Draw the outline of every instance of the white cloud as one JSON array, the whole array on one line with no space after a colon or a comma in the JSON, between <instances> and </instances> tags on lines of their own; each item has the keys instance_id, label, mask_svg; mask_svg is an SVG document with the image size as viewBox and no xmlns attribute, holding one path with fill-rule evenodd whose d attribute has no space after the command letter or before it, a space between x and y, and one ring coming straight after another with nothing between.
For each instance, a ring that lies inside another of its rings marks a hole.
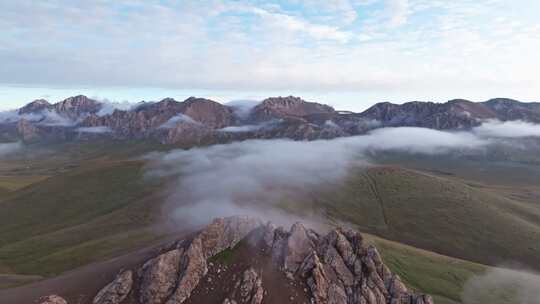
<instances>
[{"instance_id":1,"label":"white cloud","mask_svg":"<svg viewBox=\"0 0 540 304\"><path fill-rule=\"evenodd\" d=\"M250 113L252 109L260 103L260 101L250 100L232 100L234 101L227 102L226 105L233 108L233 110L238 117L242 119L246 119Z\"/></svg>"},{"instance_id":2,"label":"white cloud","mask_svg":"<svg viewBox=\"0 0 540 304\"><path fill-rule=\"evenodd\" d=\"M96 113L96 115L101 116L103 116L111 114L116 110L128 110L132 109L137 105L126 101L122 102L112 102L108 100L100 100L102 106L98 113Z\"/></svg>"},{"instance_id":3,"label":"white cloud","mask_svg":"<svg viewBox=\"0 0 540 304\"><path fill-rule=\"evenodd\" d=\"M38 124L46 126L60 126L64 127L75 126L78 122L70 119L70 118L62 116L57 112L54 110L44 110L39 114L42 115L42 119L38 120ZM25 118L26 115L22 115L22 118Z\"/></svg>"},{"instance_id":4,"label":"white cloud","mask_svg":"<svg viewBox=\"0 0 540 304\"><path fill-rule=\"evenodd\" d=\"M61 115L54 110L44 110L38 113L33 113L19 114L17 110L10 111L6 111L0 112L0 123L12 123L17 122L22 119L29 121L34 122L40 125L49 126L73 126L77 124L77 122L70 119Z\"/></svg>"},{"instance_id":5,"label":"white cloud","mask_svg":"<svg viewBox=\"0 0 540 304\"><path fill-rule=\"evenodd\" d=\"M178 115L172 117L166 122L159 126L160 129L169 129L173 128L179 123L187 123L191 124L200 125L201 123L196 121L190 117L186 115L182 114L176 114Z\"/></svg>"},{"instance_id":6,"label":"white cloud","mask_svg":"<svg viewBox=\"0 0 540 304\"><path fill-rule=\"evenodd\" d=\"M98 126L96 127L81 127L76 129L76 131L82 133L100 134L109 133L113 131L108 127L102 126Z\"/></svg>"},{"instance_id":7,"label":"white cloud","mask_svg":"<svg viewBox=\"0 0 540 304\"><path fill-rule=\"evenodd\" d=\"M514 138L527 137L540 137L540 125L528 122L522 121L509 121L503 122L496 120L490 120L485 122L481 125L473 129L473 132L478 135L484 137Z\"/></svg>"},{"instance_id":8,"label":"white cloud","mask_svg":"<svg viewBox=\"0 0 540 304\"><path fill-rule=\"evenodd\" d=\"M254 125L246 124L248 125L231 126L220 129L217 130L221 132L233 133L237 133L252 132L264 129L267 130L277 127L277 125L281 123L283 121L280 119L275 119L277 120L272 120L259 124Z\"/></svg>"},{"instance_id":9,"label":"white cloud","mask_svg":"<svg viewBox=\"0 0 540 304\"><path fill-rule=\"evenodd\" d=\"M377 130L363 136L305 142L286 140L254 140L187 150L179 150L168 153L154 154L149 156L153 163L147 177L167 175L180 176L170 199L174 216L184 223L201 224L213 217L241 213L253 214L257 213L264 218L267 213L260 210L273 206L285 194L293 195L320 184L338 181L345 176L351 166L368 164L368 159L364 154L368 152L385 151L398 151L410 153L446 153L454 151L482 149L491 143L470 133L455 133L419 128L391 128Z\"/></svg>"},{"instance_id":10,"label":"white cloud","mask_svg":"<svg viewBox=\"0 0 540 304\"><path fill-rule=\"evenodd\" d=\"M262 9L255 8L251 11L262 18L264 22L268 23L272 26L284 30L294 32L304 33L315 39L322 40L331 40L342 43L348 42L352 37L352 33L343 31L336 27L311 23L289 15L278 13L272 13Z\"/></svg>"},{"instance_id":11,"label":"white cloud","mask_svg":"<svg viewBox=\"0 0 540 304\"><path fill-rule=\"evenodd\" d=\"M525 304L537 304L540 298L540 275L532 272L522 271L500 268L493 268L482 274L471 277L466 283L461 297L464 304L496 303L503 298L508 298L508 295L514 295L516 303Z\"/></svg>"},{"instance_id":12,"label":"white cloud","mask_svg":"<svg viewBox=\"0 0 540 304\"><path fill-rule=\"evenodd\" d=\"M0 143L0 157L1 157L13 154L17 152L22 149L23 145L19 142L15 143Z\"/></svg>"},{"instance_id":13,"label":"white cloud","mask_svg":"<svg viewBox=\"0 0 540 304\"><path fill-rule=\"evenodd\" d=\"M240 126L231 126L220 129L218 131L222 132L233 133L241 133L257 131L257 130L261 129L261 125L242 125Z\"/></svg>"},{"instance_id":14,"label":"white cloud","mask_svg":"<svg viewBox=\"0 0 540 304\"><path fill-rule=\"evenodd\" d=\"M385 12L389 21L388 22L391 27L397 27L402 25L407 22L407 18L409 14L409 4L408 0L386 0L386 5Z\"/></svg>"}]
</instances>

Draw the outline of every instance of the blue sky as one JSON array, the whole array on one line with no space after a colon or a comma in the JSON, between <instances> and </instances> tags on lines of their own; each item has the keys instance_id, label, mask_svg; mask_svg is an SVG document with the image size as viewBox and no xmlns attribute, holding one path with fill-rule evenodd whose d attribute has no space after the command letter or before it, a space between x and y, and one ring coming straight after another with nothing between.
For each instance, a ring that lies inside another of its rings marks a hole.
<instances>
[{"instance_id":1,"label":"blue sky","mask_svg":"<svg viewBox=\"0 0 540 304\"><path fill-rule=\"evenodd\" d=\"M63 0L41 1L0 1L0 109L13 108L37 98L46 98L53 102L77 94L115 101L157 100L169 96L181 99L192 95L211 98L224 102L235 99L258 99L278 95L299 95L307 99L328 103L340 109L361 110L378 101L404 102L411 100L443 101L454 98L478 100L504 96L530 101L540 100L540 55L540 1L530 0L307 0L273 1L241 0L155 1L71 1Z\"/></svg>"}]
</instances>

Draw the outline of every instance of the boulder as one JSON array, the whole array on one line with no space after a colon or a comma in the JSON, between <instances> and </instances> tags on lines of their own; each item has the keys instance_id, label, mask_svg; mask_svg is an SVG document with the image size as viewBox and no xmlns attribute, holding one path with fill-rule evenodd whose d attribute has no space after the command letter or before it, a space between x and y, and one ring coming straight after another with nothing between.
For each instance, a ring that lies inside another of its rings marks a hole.
<instances>
[{"instance_id":1,"label":"boulder","mask_svg":"<svg viewBox=\"0 0 540 304\"><path fill-rule=\"evenodd\" d=\"M67 301L61 297L57 295L50 295L48 296L47 296L40 298L38 303L41 304L67 304Z\"/></svg>"},{"instance_id":2,"label":"boulder","mask_svg":"<svg viewBox=\"0 0 540 304\"><path fill-rule=\"evenodd\" d=\"M128 295L131 290L133 283L133 272L130 270L126 270L117 275L115 279L110 283L98 292L98 293L93 300L93 304L120 304Z\"/></svg>"},{"instance_id":3,"label":"boulder","mask_svg":"<svg viewBox=\"0 0 540 304\"><path fill-rule=\"evenodd\" d=\"M161 304L171 295L175 288L177 283L179 272L181 257L182 259L183 250L179 249L175 249L160 255L144 264L141 270L140 283L140 289L139 298L141 303L154 304Z\"/></svg>"}]
</instances>

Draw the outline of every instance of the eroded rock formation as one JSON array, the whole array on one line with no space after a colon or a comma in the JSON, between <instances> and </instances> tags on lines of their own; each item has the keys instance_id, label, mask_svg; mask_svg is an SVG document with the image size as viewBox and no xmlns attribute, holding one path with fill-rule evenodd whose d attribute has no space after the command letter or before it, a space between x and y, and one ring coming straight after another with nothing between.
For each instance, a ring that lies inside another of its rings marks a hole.
<instances>
[{"instance_id":1,"label":"eroded rock formation","mask_svg":"<svg viewBox=\"0 0 540 304\"><path fill-rule=\"evenodd\" d=\"M285 293L284 287L296 289L288 298L290 303L304 303L308 300L315 304L331 303L340 304L433 304L430 296L409 291L398 275L392 273L384 263L376 248L365 243L359 232L337 228L323 236L297 222L288 230L247 217L217 218L207 227L192 237L174 243L136 269L123 271L94 297L93 304L143 303L148 304L215 303L233 304L246 303L252 304L277 303L268 290ZM214 258L225 251L232 257L240 244L251 252L241 258L246 268L242 268L237 264L219 266ZM223 271L229 271L230 280L214 282L219 276L211 277L209 269L218 274ZM264 271L275 271L279 276L264 276ZM255 256L266 256L267 260L255 262ZM219 291L213 289L223 286L228 286ZM191 299L197 289L196 301Z\"/></svg>"}]
</instances>

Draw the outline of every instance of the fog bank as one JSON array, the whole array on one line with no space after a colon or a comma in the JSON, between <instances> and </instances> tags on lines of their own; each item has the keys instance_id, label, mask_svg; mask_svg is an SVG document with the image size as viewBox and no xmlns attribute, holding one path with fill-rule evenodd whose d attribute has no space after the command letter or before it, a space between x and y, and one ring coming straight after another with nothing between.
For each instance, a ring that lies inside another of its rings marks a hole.
<instances>
[{"instance_id":1,"label":"fog bank","mask_svg":"<svg viewBox=\"0 0 540 304\"><path fill-rule=\"evenodd\" d=\"M472 129L476 135L484 137L512 138L531 137L540 137L540 125L527 122L519 120L515 121L509 121L503 122L496 120L488 120L481 125Z\"/></svg>"},{"instance_id":2,"label":"fog bank","mask_svg":"<svg viewBox=\"0 0 540 304\"><path fill-rule=\"evenodd\" d=\"M15 142L17 143L0 143L0 157L9 155L17 152L22 149L23 145L19 142Z\"/></svg>"},{"instance_id":3,"label":"fog bank","mask_svg":"<svg viewBox=\"0 0 540 304\"><path fill-rule=\"evenodd\" d=\"M285 198L293 197L299 190L308 191L328 182L338 182L345 177L349 169L356 166L367 166L371 163L368 156L378 152L391 151L432 155L436 154L477 151L481 153L492 144L504 144L504 140L500 140L481 136L473 132L449 132L413 127L375 129L366 135L325 140L307 141L295 141L283 139L269 140L253 140L186 150L177 150L166 153L156 153L147 157L153 161L147 175L150 179L154 176L179 176L169 200L172 210L171 217L185 223L202 224L215 217L237 214L248 214L266 218L274 204L281 202Z\"/></svg>"},{"instance_id":4,"label":"fog bank","mask_svg":"<svg viewBox=\"0 0 540 304\"><path fill-rule=\"evenodd\" d=\"M540 276L529 272L498 268L493 268L483 275L475 276L466 283L462 296L463 304L540 304Z\"/></svg>"}]
</instances>

